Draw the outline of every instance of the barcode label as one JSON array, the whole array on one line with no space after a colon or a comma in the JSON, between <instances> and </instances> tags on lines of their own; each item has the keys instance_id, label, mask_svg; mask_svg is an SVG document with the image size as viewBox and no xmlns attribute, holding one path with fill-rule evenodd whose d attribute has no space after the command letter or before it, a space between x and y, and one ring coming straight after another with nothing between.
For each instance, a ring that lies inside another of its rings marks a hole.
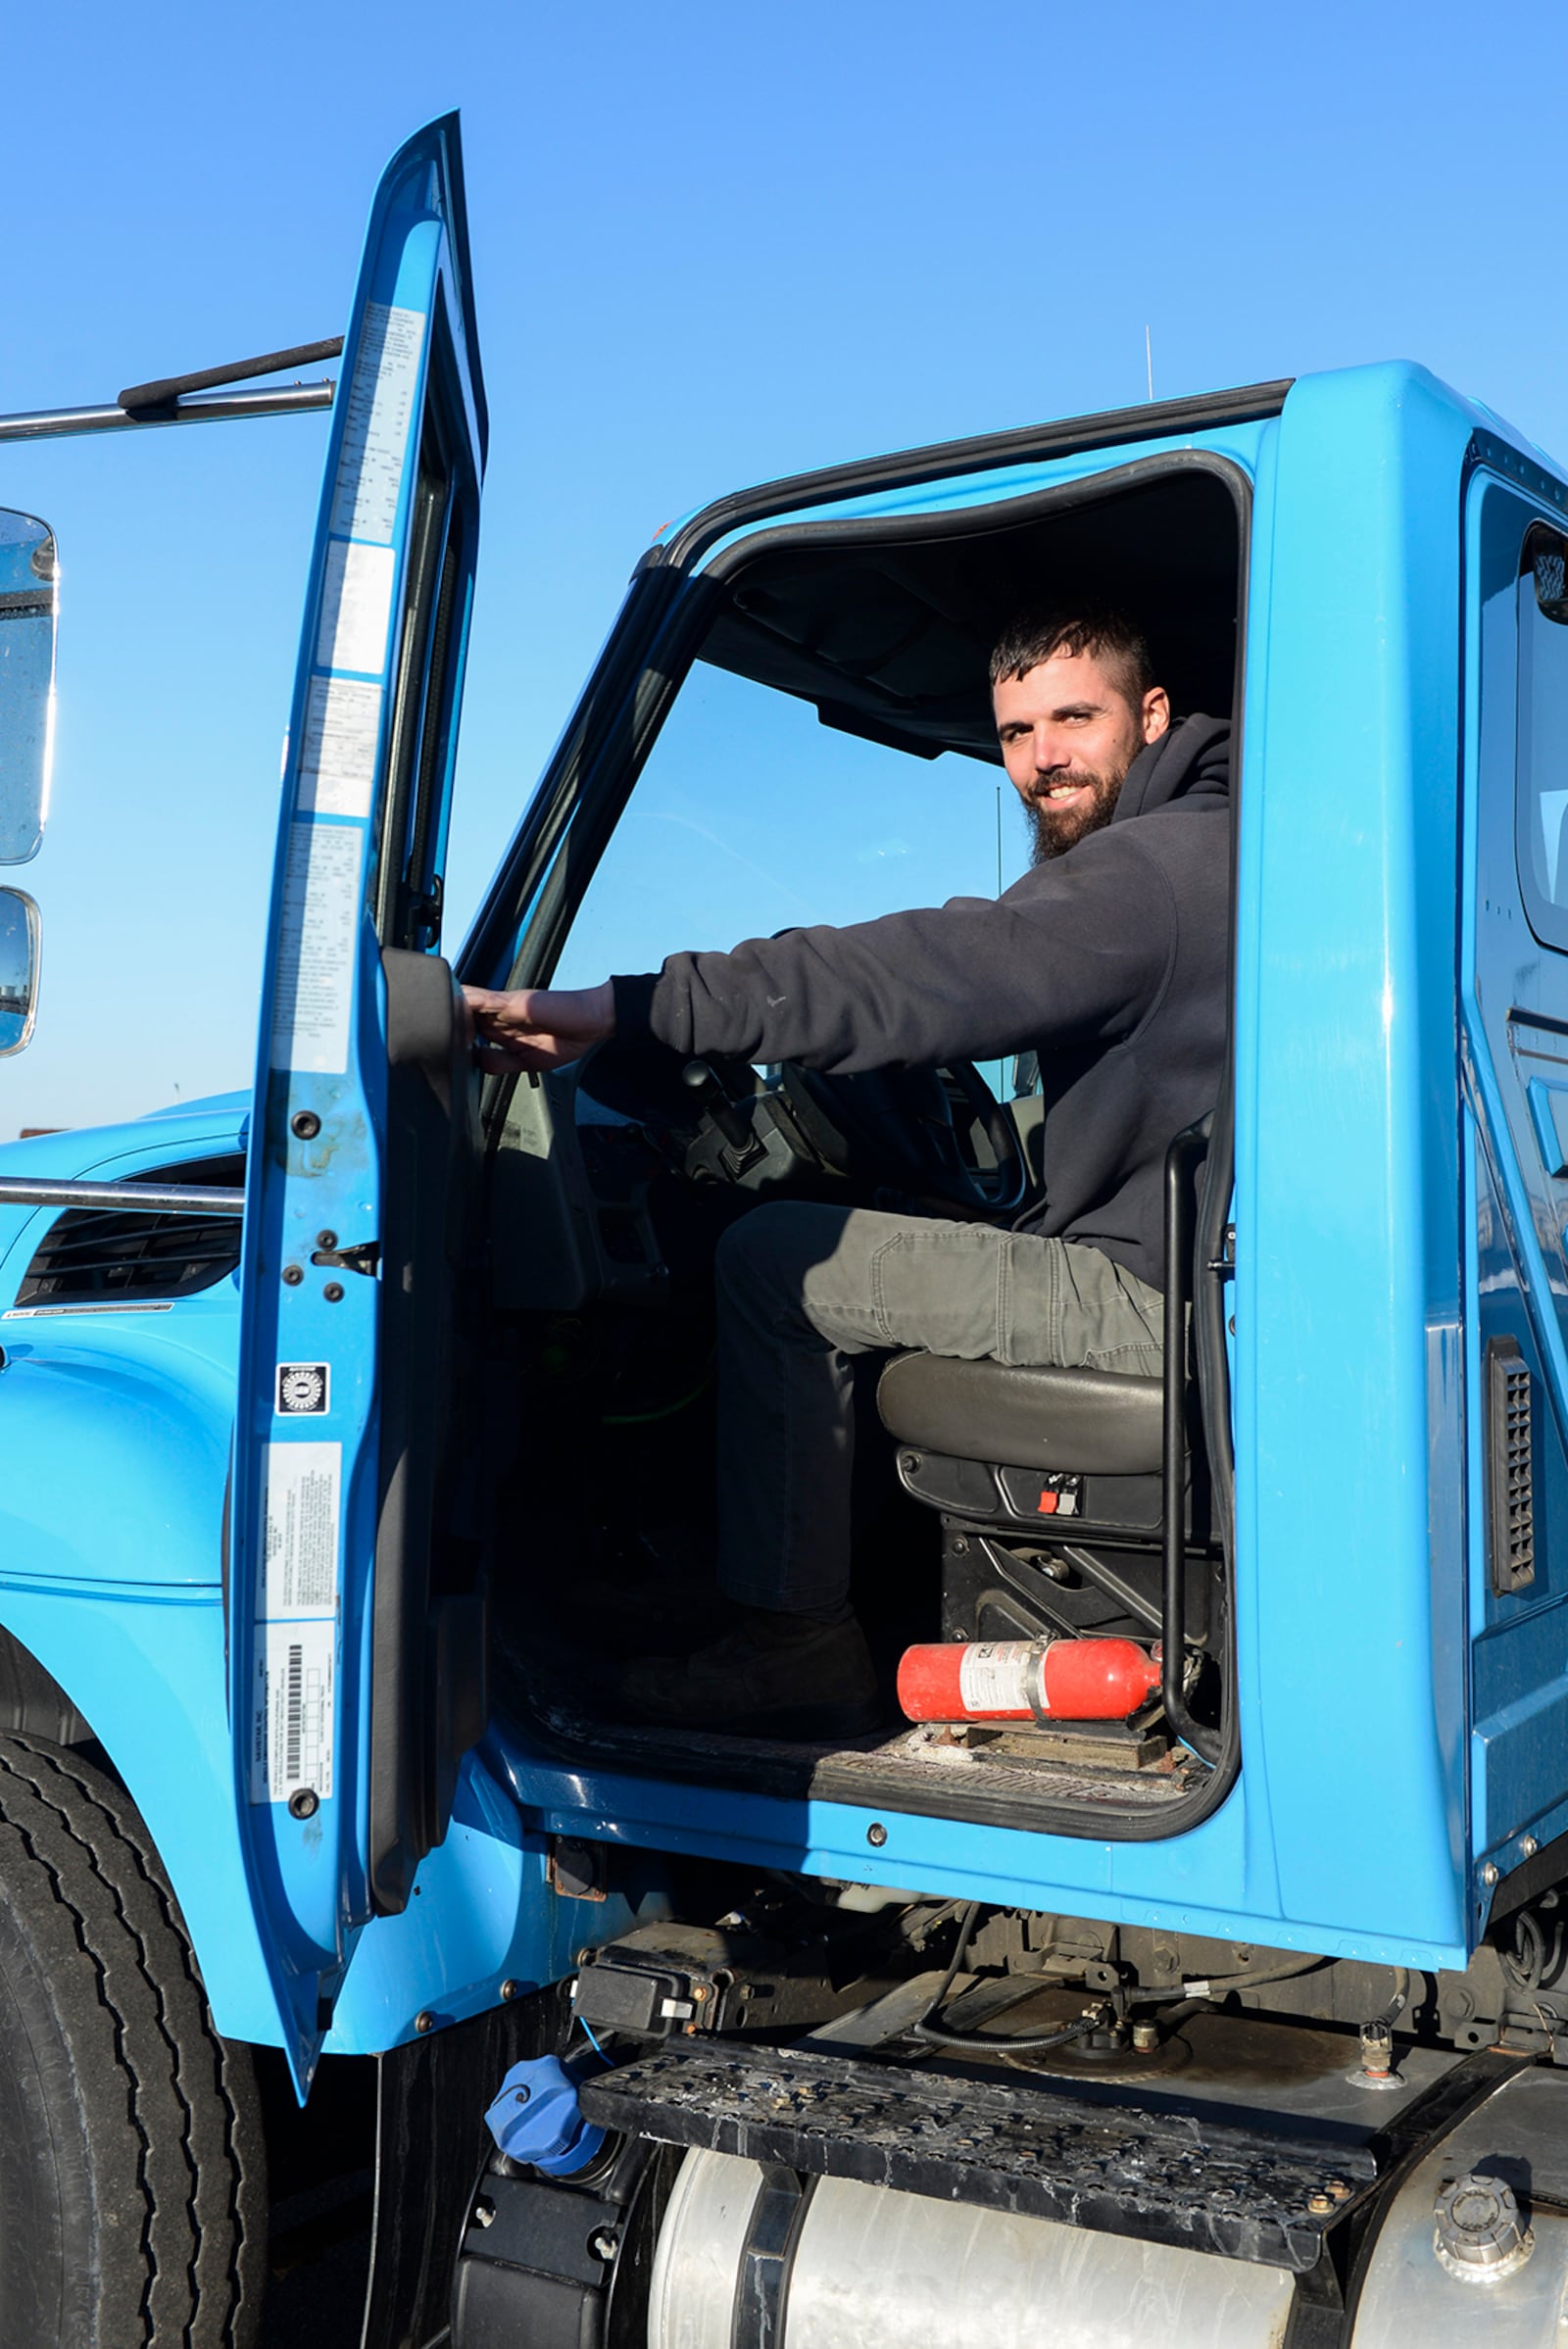
<instances>
[{"instance_id":1,"label":"barcode label","mask_svg":"<svg viewBox=\"0 0 1568 2349\"><path fill-rule=\"evenodd\" d=\"M321 1801L332 1793L335 1703L335 1626L330 1621L258 1624L251 1763L251 1800L258 1803L286 1803L295 1792L307 1787Z\"/></svg>"},{"instance_id":2,"label":"barcode label","mask_svg":"<svg viewBox=\"0 0 1568 2349\"><path fill-rule=\"evenodd\" d=\"M303 1733L303 1643L295 1642L289 1646L287 1653L286 1682L285 1776L295 1784L299 1783Z\"/></svg>"}]
</instances>

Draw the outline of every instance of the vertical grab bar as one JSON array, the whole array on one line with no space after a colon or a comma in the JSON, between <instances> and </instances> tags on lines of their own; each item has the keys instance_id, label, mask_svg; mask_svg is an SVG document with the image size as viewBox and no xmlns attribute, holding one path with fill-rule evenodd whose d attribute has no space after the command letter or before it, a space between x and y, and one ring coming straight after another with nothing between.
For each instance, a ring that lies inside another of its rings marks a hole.
<instances>
[{"instance_id":1,"label":"vertical grab bar","mask_svg":"<svg viewBox=\"0 0 1568 2349\"><path fill-rule=\"evenodd\" d=\"M1211 1119L1206 1117L1174 1137L1164 1160L1164 1225L1166 1279L1163 1347L1163 1425L1161 1513L1162 1583L1162 1643L1161 1697L1166 1718L1174 1735L1211 1765L1220 1758L1221 1738L1194 1721L1185 1703L1188 1420L1188 1320L1193 1298L1197 1171L1207 1153Z\"/></svg>"}]
</instances>

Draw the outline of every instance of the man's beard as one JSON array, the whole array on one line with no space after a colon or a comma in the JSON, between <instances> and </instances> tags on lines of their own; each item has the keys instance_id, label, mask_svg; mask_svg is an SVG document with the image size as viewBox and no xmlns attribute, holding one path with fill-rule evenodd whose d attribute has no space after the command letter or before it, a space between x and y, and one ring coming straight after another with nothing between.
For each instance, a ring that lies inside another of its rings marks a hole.
<instances>
[{"instance_id":1,"label":"man's beard","mask_svg":"<svg viewBox=\"0 0 1568 2349\"><path fill-rule=\"evenodd\" d=\"M1116 772L1086 772L1071 779L1092 796L1058 808L1043 796L1032 797L1025 807L1033 842L1032 862L1037 865L1061 856L1085 837L1110 823L1127 769L1125 765Z\"/></svg>"}]
</instances>

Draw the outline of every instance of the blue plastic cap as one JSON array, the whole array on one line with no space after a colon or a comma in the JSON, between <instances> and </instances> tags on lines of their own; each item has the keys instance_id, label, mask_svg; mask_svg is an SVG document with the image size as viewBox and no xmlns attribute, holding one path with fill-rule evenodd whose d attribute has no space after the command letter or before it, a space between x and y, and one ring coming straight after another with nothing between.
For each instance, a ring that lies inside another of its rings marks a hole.
<instances>
[{"instance_id":1,"label":"blue plastic cap","mask_svg":"<svg viewBox=\"0 0 1568 2349\"><path fill-rule=\"evenodd\" d=\"M599 2154L606 2132L586 2121L579 2107L577 2086L555 2055L515 2063L506 2075L500 2091L486 2111L486 2123L500 2151L550 2176L569 2176L586 2167Z\"/></svg>"}]
</instances>

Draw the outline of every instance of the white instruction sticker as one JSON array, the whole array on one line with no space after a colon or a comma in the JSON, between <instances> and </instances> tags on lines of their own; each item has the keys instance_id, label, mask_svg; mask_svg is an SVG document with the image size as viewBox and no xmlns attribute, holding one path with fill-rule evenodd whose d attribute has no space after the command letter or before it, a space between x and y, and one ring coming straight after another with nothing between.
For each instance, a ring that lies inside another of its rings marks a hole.
<instances>
[{"instance_id":1,"label":"white instruction sticker","mask_svg":"<svg viewBox=\"0 0 1568 2349\"><path fill-rule=\"evenodd\" d=\"M384 668L397 555L392 548L346 543L340 539L328 539L315 661L320 668L378 673Z\"/></svg>"},{"instance_id":2,"label":"white instruction sticker","mask_svg":"<svg viewBox=\"0 0 1568 2349\"><path fill-rule=\"evenodd\" d=\"M336 1615L342 1445L328 1442L270 1443L264 1446L265 1513L263 1561L256 1605L257 1618L275 1622L286 1617Z\"/></svg>"},{"instance_id":3,"label":"white instruction sticker","mask_svg":"<svg viewBox=\"0 0 1568 2349\"><path fill-rule=\"evenodd\" d=\"M382 693L380 684L354 679L314 677L310 682L302 740L297 804L299 810L364 819L371 813Z\"/></svg>"},{"instance_id":4,"label":"white instruction sticker","mask_svg":"<svg viewBox=\"0 0 1568 2349\"><path fill-rule=\"evenodd\" d=\"M348 400L331 526L337 534L386 543L392 540L425 331L425 315L417 310L372 303L367 306Z\"/></svg>"},{"instance_id":5,"label":"white instruction sticker","mask_svg":"<svg viewBox=\"0 0 1568 2349\"><path fill-rule=\"evenodd\" d=\"M1038 1650L1032 1643L1024 1641L971 1642L963 1648L959 1662L959 1696L966 1714L977 1716L996 1715L1011 1716L1029 1714L1028 1666Z\"/></svg>"},{"instance_id":6,"label":"white instruction sticker","mask_svg":"<svg viewBox=\"0 0 1568 2349\"><path fill-rule=\"evenodd\" d=\"M285 872L270 1053L273 1068L339 1074L346 1070L360 899L360 880L364 836L356 827L304 820L292 823Z\"/></svg>"},{"instance_id":7,"label":"white instruction sticker","mask_svg":"<svg viewBox=\"0 0 1568 2349\"><path fill-rule=\"evenodd\" d=\"M258 1626L249 1791L253 1802L287 1802L300 1789L310 1789L319 1801L332 1794L336 1624L318 1621Z\"/></svg>"}]
</instances>

